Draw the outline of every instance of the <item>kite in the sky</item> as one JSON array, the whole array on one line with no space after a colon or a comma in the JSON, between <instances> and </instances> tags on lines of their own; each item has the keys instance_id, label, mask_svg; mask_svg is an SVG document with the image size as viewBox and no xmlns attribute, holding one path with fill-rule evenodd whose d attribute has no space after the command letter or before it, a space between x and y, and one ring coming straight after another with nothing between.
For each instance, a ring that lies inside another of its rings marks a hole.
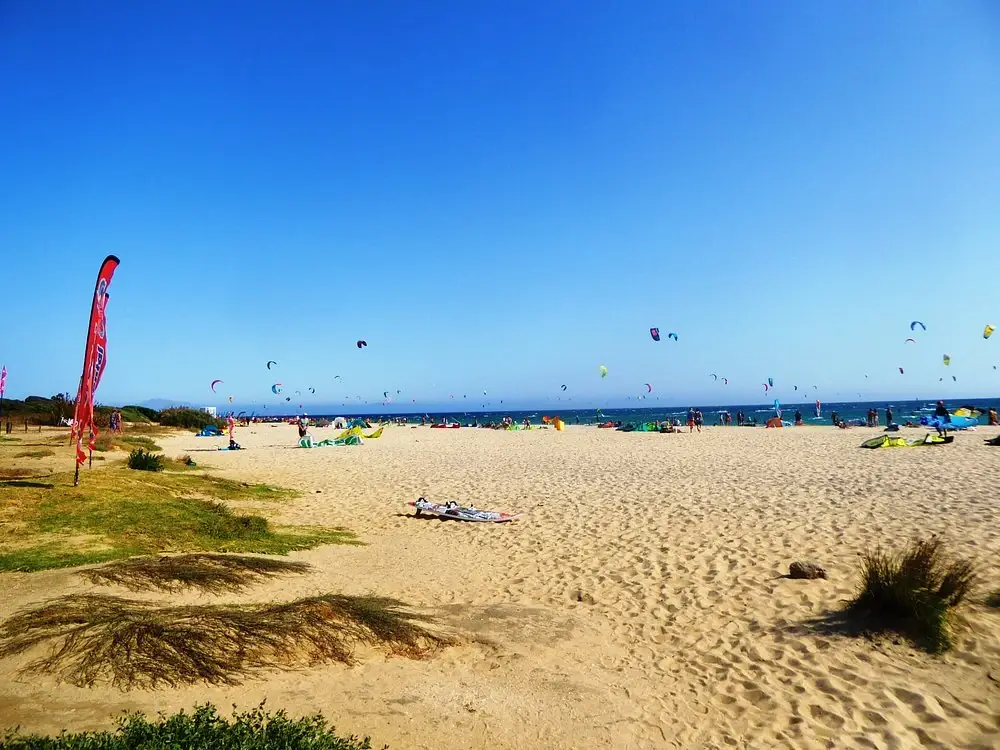
<instances>
[{"instance_id":1,"label":"kite in the sky","mask_svg":"<svg viewBox=\"0 0 1000 750\"><path fill-rule=\"evenodd\" d=\"M560 386L562 391L566 391L567 390L567 386L568 385L564 384Z\"/></svg>"},{"instance_id":2,"label":"kite in the sky","mask_svg":"<svg viewBox=\"0 0 1000 750\"><path fill-rule=\"evenodd\" d=\"M272 393L277 394L281 392L282 388L282 384L280 383L276 383L271 386Z\"/></svg>"},{"instance_id":3,"label":"kite in the sky","mask_svg":"<svg viewBox=\"0 0 1000 750\"><path fill-rule=\"evenodd\" d=\"M367 347L367 342L363 340L358 340L356 343L357 348L360 349L364 347Z\"/></svg>"},{"instance_id":4,"label":"kite in the sky","mask_svg":"<svg viewBox=\"0 0 1000 750\"><path fill-rule=\"evenodd\" d=\"M221 379L217 379L212 381L210 387L213 392L216 392L216 385L225 382Z\"/></svg>"},{"instance_id":5,"label":"kite in the sky","mask_svg":"<svg viewBox=\"0 0 1000 750\"><path fill-rule=\"evenodd\" d=\"M728 385L728 380L727 378L723 378L723 381L724 385Z\"/></svg>"},{"instance_id":6,"label":"kite in the sky","mask_svg":"<svg viewBox=\"0 0 1000 750\"><path fill-rule=\"evenodd\" d=\"M899 372L902 376L904 373L904 369L903 367L899 367Z\"/></svg>"},{"instance_id":7,"label":"kite in the sky","mask_svg":"<svg viewBox=\"0 0 1000 750\"><path fill-rule=\"evenodd\" d=\"M909 338L905 339L904 343L916 343L916 340L913 338Z\"/></svg>"},{"instance_id":8,"label":"kite in the sky","mask_svg":"<svg viewBox=\"0 0 1000 750\"><path fill-rule=\"evenodd\" d=\"M983 334L983 339L987 339L991 336L995 329L995 327L989 324L987 324L984 329Z\"/></svg>"},{"instance_id":9,"label":"kite in the sky","mask_svg":"<svg viewBox=\"0 0 1000 750\"><path fill-rule=\"evenodd\" d=\"M650 383L646 383L645 385L647 389L647 393L651 393L653 389L652 385Z\"/></svg>"},{"instance_id":10,"label":"kite in the sky","mask_svg":"<svg viewBox=\"0 0 1000 750\"><path fill-rule=\"evenodd\" d=\"M770 376L767 380L767 382L769 387L773 387L773 380Z\"/></svg>"},{"instance_id":11,"label":"kite in the sky","mask_svg":"<svg viewBox=\"0 0 1000 750\"><path fill-rule=\"evenodd\" d=\"M270 370L272 365L276 365L278 363L277 362L273 360L269 360L266 365L268 370Z\"/></svg>"},{"instance_id":12,"label":"kite in the sky","mask_svg":"<svg viewBox=\"0 0 1000 750\"><path fill-rule=\"evenodd\" d=\"M599 369L600 376L602 379L607 377L608 373L608 369L605 365L601 365L600 364Z\"/></svg>"},{"instance_id":13,"label":"kite in the sky","mask_svg":"<svg viewBox=\"0 0 1000 750\"><path fill-rule=\"evenodd\" d=\"M769 387L768 383L763 383L763 388L765 392L765 393L769 390L770 386Z\"/></svg>"},{"instance_id":14,"label":"kite in the sky","mask_svg":"<svg viewBox=\"0 0 1000 750\"><path fill-rule=\"evenodd\" d=\"M674 332L670 332L669 334L668 332L668 338L672 338L675 342L679 341L678 336L678 334Z\"/></svg>"},{"instance_id":15,"label":"kite in the sky","mask_svg":"<svg viewBox=\"0 0 1000 750\"><path fill-rule=\"evenodd\" d=\"M336 375L335 374L334 379L342 379L340 375Z\"/></svg>"},{"instance_id":16,"label":"kite in the sky","mask_svg":"<svg viewBox=\"0 0 1000 750\"><path fill-rule=\"evenodd\" d=\"M714 378L713 379L713 381L717 381L718 379L718 378L717 374L713 373L710 373L710 377Z\"/></svg>"},{"instance_id":17,"label":"kite in the sky","mask_svg":"<svg viewBox=\"0 0 1000 750\"><path fill-rule=\"evenodd\" d=\"M660 336L659 329L655 327L649 329L650 335L654 341L660 341Z\"/></svg>"},{"instance_id":18,"label":"kite in the sky","mask_svg":"<svg viewBox=\"0 0 1000 750\"><path fill-rule=\"evenodd\" d=\"M233 396L231 395L229 396L228 397L228 401L230 404L233 403Z\"/></svg>"},{"instance_id":19,"label":"kite in the sky","mask_svg":"<svg viewBox=\"0 0 1000 750\"><path fill-rule=\"evenodd\" d=\"M917 321L912 321L910 325L911 331L916 329L917 325L918 326L925 331L927 330L926 326L923 322Z\"/></svg>"},{"instance_id":20,"label":"kite in the sky","mask_svg":"<svg viewBox=\"0 0 1000 750\"><path fill-rule=\"evenodd\" d=\"M942 358L943 364L946 366L950 365L951 360L950 355L946 354L944 354Z\"/></svg>"}]
</instances>

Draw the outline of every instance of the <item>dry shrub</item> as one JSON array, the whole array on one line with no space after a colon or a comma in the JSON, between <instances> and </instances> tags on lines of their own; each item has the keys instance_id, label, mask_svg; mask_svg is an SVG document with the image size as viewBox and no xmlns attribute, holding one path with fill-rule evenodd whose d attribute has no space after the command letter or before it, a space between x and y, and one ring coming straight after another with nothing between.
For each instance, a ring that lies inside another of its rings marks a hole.
<instances>
[{"instance_id":1,"label":"dry shrub","mask_svg":"<svg viewBox=\"0 0 1000 750\"><path fill-rule=\"evenodd\" d=\"M848 612L865 620L874 630L890 630L904 633L934 653L946 650L951 646L951 613L969 594L975 581L975 568L970 560L952 559L947 553L945 543L939 538L918 540L899 553L891 554L878 549L867 552L862 556L861 577L858 593L848 604Z\"/></svg>"},{"instance_id":2,"label":"dry shrub","mask_svg":"<svg viewBox=\"0 0 1000 750\"><path fill-rule=\"evenodd\" d=\"M400 602L390 599L329 594L281 604L249 605L165 606L102 595L68 595L38 608L17 613L0 626L0 658L20 654L38 646L49 645L49 653L24 667L22 673L51 672L80 687L106 681L122 690L201 682L233 685L266 669L287 669L329 662L354 663L353 650L361 643L390 654L418 659L453 641L449 636L432 633L420 624L425 618L405 610Z\"/></svg>"},{"instance_id":3,"label":"dry shrub","mask_svg":"<svg viewBox=\"0 0 1000 750\"><path fill-rule=\"evenodd\" d=\"M190 587L214 594L239 591L257 582L284 574L303 574L311 567L306 563L251 556L211 554L186 554L171 556L134 558L78 572L95 584L118 584L135 591L150 589L177 591Z\"/></svg>"}]
</instances>

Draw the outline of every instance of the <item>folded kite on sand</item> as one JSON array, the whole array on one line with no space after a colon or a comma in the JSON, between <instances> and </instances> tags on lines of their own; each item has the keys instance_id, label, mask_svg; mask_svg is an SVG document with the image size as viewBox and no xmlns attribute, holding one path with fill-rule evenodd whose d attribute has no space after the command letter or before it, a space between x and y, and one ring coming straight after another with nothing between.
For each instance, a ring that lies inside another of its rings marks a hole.
<instances>
[{"instance_id":1,"label":"folded kite on sand","mask_svg":"<svg viewBox=\"0 0 1000 750\"><path fill-rule=\"evenodd\" d=\"M442 504L433 503L422 497L417 500L408 504L416 509L416 516L423 514L444 518L465 521L499 523L512 521L520 517L524 514L511 514L492 511L480 510L473 507L463 507L452 501Z\"/></svg>"},{"instance_id":2,"label":"folded kite on sand","mask_svg":"<svg viewBox=\"0 0 1000 750\"><path fill-rule=\"evenodd\" d=\"M864 441L860 447L873 449L882 448L937 446L950 444L954 441L954 436L940 436L927 434L924 438L911 440L900 437L892 437L884 435Z\"/></svg>"}]
</instances>

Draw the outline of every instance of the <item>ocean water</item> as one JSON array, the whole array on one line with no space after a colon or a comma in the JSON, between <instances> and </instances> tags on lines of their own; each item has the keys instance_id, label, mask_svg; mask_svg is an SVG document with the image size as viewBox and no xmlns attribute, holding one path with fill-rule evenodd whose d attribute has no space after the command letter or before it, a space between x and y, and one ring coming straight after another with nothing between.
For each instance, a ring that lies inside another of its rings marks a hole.
<instances>
[{"instance_id":1,"label":"ocean water","mask_svg":"<svg viewBox=\"0 0 1000 750\"><path fill-rule=\"evenodd\" d=\"M446 416L453 421L468 424L477 419L480 424L499 421L507 416L519 424L527 417L534 424L540 424L543 416L560 416L566 424L592 425L607 421L627 423L635 423L678 419L685 422L688 408L667 407L601 409L599 415L595 409L556 409L468 411L426 411L388 415L389 418L406 418L410 423L419 422L421 417L432 417L439 421ZM783 420L792 421L796 410L801 411L804 425L832 425L831 416L835 411L842 420L865 420L868 409L877 408L881 425L885 426L885 409L887 405L893 410L893 421L900 424L910 421L918 424L921 417L933 414L937 401L896 400L872 402L840 402L822 403L820 417L815 417L815 405L799 403L781 406ZM693 406L703 412L705 425L715 425L719 420L721 414L728 411L733 417L734 426L736 413L741 410L747 418L756 417L759 425L775 415L774 406L753 405ZM987 424L985 412L990 407L1000 410L1000 399L946 400L949 411L964 405L975 406L984 411L979 424ZM377 416L360 412L340 412L329 415L309 415L313 417L356 416L369 416L375 419L384 419L387 415Z\"/></svg>"}]
</instances>

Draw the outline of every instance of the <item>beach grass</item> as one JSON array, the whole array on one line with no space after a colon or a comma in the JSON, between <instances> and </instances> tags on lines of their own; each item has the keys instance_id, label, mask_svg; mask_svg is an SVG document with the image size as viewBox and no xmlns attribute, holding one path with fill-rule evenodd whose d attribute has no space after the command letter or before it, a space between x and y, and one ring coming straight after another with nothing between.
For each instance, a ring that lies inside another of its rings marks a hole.
<instances>
[{"instance_id":1,"label":"beach grass","mask_svg":"<svg viewBox=\"0 0 1000 750\"><path fill-rule=\"evenodd\" d=\"M228 552L279 554L325 544L359 543L348 530L313 527L274 527L263 516L238 512L227 503L279 501L298 495L292 491L264 485L236 482L192 471L134 472L120 464L82 473L80 485L73 488L71 473L0 480L5 505L0 520L0 570L30 571L80 565L164 552Z\"/></svg>"},{"instance_id":2,"label":"beach grass","mask_svg":"<svg viewBox=\"0 0 1000 750\"><path fill-rule=\"evenodd\" d=\"M307 573L311 567L308 563L253 556L196 553L192 554L146 557L139 557L79 571L80 575L97 584L117 584L134 591L154 589L172 592L193 588L212 594L240 591L255 583L282 575Z\"/></svg>"},{"instance_id":3,"label":"beach grass","mask_svg":"<svg viewBox=\"0 0 1000 750\"><path fill-rule=\"evenodd\" d=\"M56 455L55 451L45 448L40 448L36 449L28 450L13 454L13 458L43 458Z\"/></svg>"},{"instance_id":4,"label":"beach grass","mask_svg":"<svg viewBox=\"0 0 1000 750\"><path fill-rule=\"evenodd\" d=\"M949 556L945 542L937 538L917 540L898 553L889 553L879 548L862 554L861 575L858 593L847 605L848 614L862 621L870 631L891 631L903 634L932 653L940 653L951 648L954 620L954 611L969 595L974 585L976 576L974 563Z\"/></svg>"},{"instance_id":5,"label":"beach grass","mask_svg":"<svg viewBox=\"0 0 1000 750\"><path fill-rule=\"evenodd\" d=\"M369 738L339 737L321 715L291 719L283 711L267 712L262 704L244 713L234 712L231 721L220 715L212 704L198 705L190 715L184 711L168 716L161 713L154 721L139 713L128 713L118 718L114 731L64 733L54 738L22 734L15 729L0 736L0 747L9 750L130 750L141 747L147 750L170 750L183 747L187 750L270 750L277 747L286 750L371 750Z\"/></svg>"},{"instance_id":6,"label":"beach grass","mask_svg":"<svg viewBox=\"0 0 1000 750\"><path fill-rule=\"evenodd\" d=\"M0 659L41 649L42 655L21 668L21 674L50 673L78 687L109 684L122 690L201 683L235 685L268 669L291 669L332 662L353 665L357 646L368 646L388 655L419 659L455 640L424 628L425 618L406 609L400 601L380 597L327 594L276 604L165 606L111 596L90 594L64 596L40 606L18 612L0 624Z\"/></svg>"}]
</instances>

